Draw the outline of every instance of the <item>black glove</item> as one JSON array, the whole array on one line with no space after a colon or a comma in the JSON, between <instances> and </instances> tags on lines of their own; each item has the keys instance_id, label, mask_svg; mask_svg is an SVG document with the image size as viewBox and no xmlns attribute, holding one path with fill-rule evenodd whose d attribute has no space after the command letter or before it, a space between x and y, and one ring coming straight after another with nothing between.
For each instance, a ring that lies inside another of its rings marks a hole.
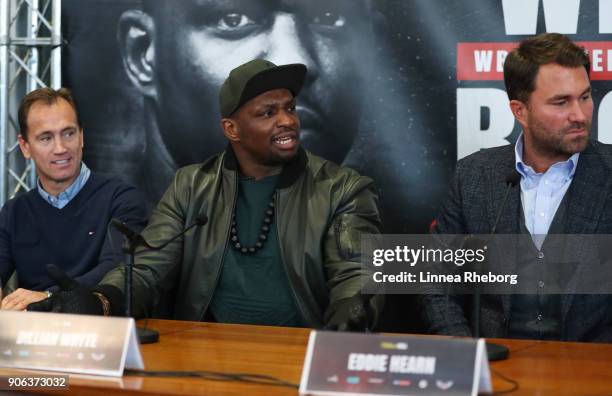
<instances>
[{"instance_id":1,"label":"black glove","mask_svg":"<svg viewBox=\"0 0 612 396\"><path fill-rule=\"evenodd\" d=\"M63 271L53 264L50 264L46 266L49 277L59 286L60 290L53 294L50 298L34 303L28 305L27 311L52 312L56 312L76 314L99 315L103 315L103 306L101 301L97 296L92 293L92 290L80 284L66 275Z\"/></svg>"},{"instance_id":2,"label":"black glove","mask_svg":"<svg viewBox=\"0 0 612 396\"><path fill-rule=\"evenodd\" d=\"M324 328L328 330L347 331L368 331L373 317L370 305L370 301L373 295L363 295L359 292L349 298L342 299L330 305L325 312L324 319L326 324Z\"/></svg>"}]
</instances>

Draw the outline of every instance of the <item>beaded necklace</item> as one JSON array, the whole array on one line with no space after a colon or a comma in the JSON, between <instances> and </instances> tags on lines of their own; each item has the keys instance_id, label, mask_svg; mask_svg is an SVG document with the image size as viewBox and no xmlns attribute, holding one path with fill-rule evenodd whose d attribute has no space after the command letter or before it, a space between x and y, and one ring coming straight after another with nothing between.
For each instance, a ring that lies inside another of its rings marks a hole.
<instances>
[{"instance_id":1,"label":"beaded necklace","mask_svg":"<svg viewBox=\"0 0 612 396\"><path fill-rule=\"evenodd\" d=\"M254 254L263 247L268 238L268 234L270 230L272 221L274 215L275 201L275 193L272 193L271 199L265 211L265 217L262 223L258 240L254 246L248 247L240 243L238 235L238 228L236 220L236 207L232 214L232 221L231 225L230 238L233 248L244 255L250 255Z\"/></svg>"}]
</instances>

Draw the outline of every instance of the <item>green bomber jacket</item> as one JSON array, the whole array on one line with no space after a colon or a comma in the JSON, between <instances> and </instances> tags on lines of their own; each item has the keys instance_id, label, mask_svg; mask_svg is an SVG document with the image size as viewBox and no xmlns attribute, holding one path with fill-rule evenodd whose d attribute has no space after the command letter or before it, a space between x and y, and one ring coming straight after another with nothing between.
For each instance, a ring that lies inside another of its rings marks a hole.
<instances>
[{"instance_id":1,"label":"green bomber jacket","mask_svg":"<svg viewBox=\"0 0 612 396\"><path fill-rule=\"evenodd\" d=\"M361 264L360 234L379 234L380 218L372 180L351 169L339 166L301 149L283 169L276 192L275 216L282 261L297 305L308 326L318 328L324 325L324 314L328 305L359 293L362 283L361 276L368 274ZM149 316L160 302L172 307L172 319L198 321L204 319L219 279L225 255L229 246L231 218L236 200L238 180L238 163L232 150L229 146L224 153L213 157L201 164L181 168L152 214L148 224L142 234L150 244L157 245L165 242L194 222L201 213L209 218L207 225L195 227L160 251L140 250L136 254L133 275L133 317ZM108 285L124 291L124 270L118 267L106 275L99 285L102 289ZM370 302L375 321L382 307L382 296L375 296ZM173 301L163 301L173 296Z\"/></svg>"}]
</instances>

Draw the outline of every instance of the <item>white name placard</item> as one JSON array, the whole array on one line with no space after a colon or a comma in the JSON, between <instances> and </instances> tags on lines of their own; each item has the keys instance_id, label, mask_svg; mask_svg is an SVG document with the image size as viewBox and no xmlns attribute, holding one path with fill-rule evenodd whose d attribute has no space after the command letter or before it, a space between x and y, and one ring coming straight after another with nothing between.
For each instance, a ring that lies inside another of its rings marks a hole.
<instances>
[{"instance_id":1,"label":"white name placard","mask_svg":"<svg viewBox=\"0 0 612 396\"><path fill-rule=\"evenodd\" d=\"M111 376L122 376L124 368L145 369L136 335L134 319L125 318L49 313L0 311L0 367L4 367Z\"/></svg>"},{"instance_id":2,"label":"white name placard","mask_svg":"<svg viewBox=\"0 0 612 396\"><path fill-rule=\"evenodd\" d=\"M476 395L480 392L492 392L492 387L484 340L443 338L439 337L404 336L316 331L311 331L300 386L300 395L429 395Z\"/></svg>"}]
</instances>

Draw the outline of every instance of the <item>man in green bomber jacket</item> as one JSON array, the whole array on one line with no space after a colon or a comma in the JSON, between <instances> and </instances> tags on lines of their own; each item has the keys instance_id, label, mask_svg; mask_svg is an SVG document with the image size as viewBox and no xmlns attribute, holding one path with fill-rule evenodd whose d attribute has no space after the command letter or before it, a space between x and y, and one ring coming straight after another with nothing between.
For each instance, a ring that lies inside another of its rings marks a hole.
<instances>
[{"instance_id":1,"label":"man in green bomber jacket","mask_svg":"<svg viewBox=\"0 0 612 396\"><path fill-rule=\"evenodd\" d=\"M225 152L209 159L204 163L180 169L152 215L142 235L152 245L162 244L204 215L209 219L208 224L194 228L159 251L141 249L136 253L134 273L134 317L147 316L160 305L171 305L172 318L191 321L212 320L222 322L357 330L373 326L382 306L382 296L366 296L361 293L361 276L368 274L361 264L360 233L379 233L380 219L372 180L314 155L299 147L300 123L296 110L296 98L305 80L306 67L301 64L277 66L265 60L257 59L235 68L220 89L221 125L229 144ZM124 270L119 268L108 273L94 291L78 287L54 296L53 306L80 312L123 315ZM77 304L65 302L62 298L79 300Z\"/></svg>"}]
</instances>

